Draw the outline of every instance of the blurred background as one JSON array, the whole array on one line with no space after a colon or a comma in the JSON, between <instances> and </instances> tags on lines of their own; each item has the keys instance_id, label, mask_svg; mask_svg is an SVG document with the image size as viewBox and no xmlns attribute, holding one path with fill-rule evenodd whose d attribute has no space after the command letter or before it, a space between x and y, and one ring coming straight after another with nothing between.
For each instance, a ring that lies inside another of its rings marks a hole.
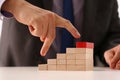
<instances>
[{"instance_id":1,"label":"blurred background","mask_svg":"<svg viewBox=\"0 0 120 80\"><path fill-rule=\"evenodd\" d=\"M0 36L1 38L1 34L2 26L2 20L0 18ZM118 0L118 2L119 6L120 6L120 0ZM119 7L118 11L119 11L120 14L120 9L120 7ZM120 15L119 13L119 18L120 16Z\"/></svg>"}]
</instances>

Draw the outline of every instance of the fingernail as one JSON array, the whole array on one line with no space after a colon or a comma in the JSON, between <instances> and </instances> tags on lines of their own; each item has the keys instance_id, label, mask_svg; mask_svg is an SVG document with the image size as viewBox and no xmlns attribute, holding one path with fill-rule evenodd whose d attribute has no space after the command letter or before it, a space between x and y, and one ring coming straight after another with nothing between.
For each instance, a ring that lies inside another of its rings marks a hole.
<instances>
[{"instance_id":1,"label":"fingernail","mask_svg":"<svg viewBox=\"0 0 120 80\"><path fill-rule=\"evenodd\" d=\"M111 66L112 69L115 68L115 63L112 63Z\"/></svg>"},{"instance_id":2,"label":"fingernail","mask_svg":"<svg viewBox=\"0 0 120 80\"><path fill-rule=\"evenodd\" d=\"M80 37L80 33L78 32L76 32L78 37Z\"/></svg>"},{"instance_id":3,"label":"fingernail","mask_svg":"<svg viewBox=\"0 0 120 80\"><path fill-rule=\"evenodd\" d=\"M45 56L46 52L44 51L42 51L41 54L43 56Z\"/></svg>"}]
</instances>

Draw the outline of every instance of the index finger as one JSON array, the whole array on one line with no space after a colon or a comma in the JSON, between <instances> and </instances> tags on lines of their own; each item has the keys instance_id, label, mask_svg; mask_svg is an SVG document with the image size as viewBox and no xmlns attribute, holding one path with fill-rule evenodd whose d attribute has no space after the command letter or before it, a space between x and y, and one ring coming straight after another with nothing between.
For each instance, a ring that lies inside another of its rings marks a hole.
<instances>
[{"instance_id":1,"label":"index finger","mask_svg":"<svg viewBox=\"0 0 120 80\"><path fill-rule=\"evenodd\" d=\"M106 51L104 54L105 59L106 61L109 65L110 67L111 65L111 61L114 55L113 51Z\"/></svg>"},{"instance_id":2,"label":"index finger","mask_svg":"<svg viewBox=\"0 0 120 80\"><path fill-rule=\"evenodd\" d=\"M80 34L76 28L74 27L70 21L65 19L61 17L56 14L55 17L56 15L56 26L67 29L73 36L73 37L78 38L80 38Z\"/></svg>"},{"instance_id":3,"label":"index finger","mask_svg":"<svg viewBox=\"0 0 120 80\"><path fill-rule=\"evenodd\" d=\"M112 68L114 68L117 62L119 61L120 57L120 51L116 51L116 52L112 60L111 61Z\"/></svg>"}]
</instances>

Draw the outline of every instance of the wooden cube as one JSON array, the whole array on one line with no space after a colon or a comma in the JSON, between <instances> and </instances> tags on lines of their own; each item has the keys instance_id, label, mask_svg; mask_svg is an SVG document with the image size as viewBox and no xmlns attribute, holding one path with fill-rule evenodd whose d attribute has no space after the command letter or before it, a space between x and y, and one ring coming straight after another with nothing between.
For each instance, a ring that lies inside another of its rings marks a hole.
<instances>
[{"instance_id":1,"label":"wooden cube","mask_svg":"<svg viewBox=\"0 0 120 80\"><path fill-rule=\"evenodd\" d=\"M66 53L86 53L86 48L66 48Z\"/></svg>"},{"instance_id":2,"label":"wooden cube","mask_svg":"<svg viewBox=\"0 0 120 80\"><path fill-rule=\"evenodd\" d=\"M81 65L86 65L86 60L76 60L76 64Z\"/></svg>"},{"instance_id":3,"label":"wooden cube","mask_svg":"<svg viewBox=\"0 0 120 80\"><path fill-rule=\"evenodd\" d=\"M65 54L61 53L58 53L57 55L57 59L66 59L66 54L64 53Z\"/></svg>"},{"instance_id":4,"label":"wooden cube","mask_svg":"<svg viewBox=\"0 0 120 80\"><path fill-rule=\"evenodd\" d=\"M76 60L76 65L84 66L88 67L89 66L93 66L93 61L91 60Z\"/></svg>"},{"instance_id":5,"label":"wooden cube","mask_svg":"<svg viewBox=\"0 0 120 80\"><path fill-rule=\"evenodd\" d=\"M57 68L56 64L49 64L48 66L48 70L57 70Z\"/></svg>"},{"instance_id":6,"label":"wooden cube","mask_svg":"<svg viewBox=\"0 0 120 80\"><path fill-rule=\"evenodd\" d=\"M86 71L93 71L93 68L95 67L91 66L90 67L86 67Z\"/></svg>"},{"instance_id":7,"label":"wooden cube","mask_svg":"<svg viewBox=\"0 0 120 80\"><path fill-rule=\"evenodd\" d=\"M89 60L93 59L93 54L92 53L90 54L82 54L76 53L76 59L79 60L85 60L85 59Z\"/></svg>"},{"instance_id":8,"label":"wooden cube","mask_svg":"<svg viewBox=\"0 0 120 80\"><path fill-rule=\"evenodd\" d=\"M61 64L66 64L66 58L65 60L57 59L57 63L58 65Z\"/></svg>"},{"instance_id":9,"label":"wooden cube","mask_svg":"<svg viewBox=\"0 0 120 80\"><path fill-rule=\"evenodd\" d=\"M57 60L55 59L48 59L47 62L49 64L56 64L57 62Z\"/></svg>"},{"instance_id":10,"label":"wooden cube","mask_svg":"<svg viewBox=\"0 0 120 80\"><path fill-rule=\"evenodd\" d=\"M77 65L67 65L67 71L77 71L76 66Z\"/></svg>"},{"instance_id":11,"label":"wooden cube","mask_svg":"<svg viewBox=\"0 0 120 80\"><path fill-rule=\"evenodd\" d=\"M66 53L66 58L70 60L75 60L76 58L76 54L74 53Z\"/></svg>"},{"instance_id":12,"label":"wooden cube","mask_svg":"<svg viewBox=\"0 0 120 80\"><path fill-rule=\"evenodd\" d=\"M86 66L76 65L76 70L79 71L86 71Z\"/></svg>"},{"instance_id":13,"label":"wooden cube","mask_svg":"<svg viewBox=\"0 0 120 80\"><path fill-rule=\"evenodd\" d=\"M57 65L57 70L62 71L66 71L67 67L67 65L64 65L61 64Z\"/></svg>"},{"instance_id":14,"label":"wooden cube","mask_svg":"<svg viewBox=\"0 0 120 80\"><path fill-rule=\"evenodd\" d=\"M76 42L76 48L94 48L94 43L88 42Z\"/></svg>"},{"instance_id":15,"label":"wooden cube","mask_svg":"<svg viewBox=\"0 0 120 80\"><path fill-rule=\"evenodd\" d=\"M92 71L93 70L93 66L86 66L76 65L76 70L79 71Z\"/></svg>"},{"instance_id":16,"label":"wooden cube","mask_svg":"<svg viewBox=\"0 0 120 80\"><path fill-rule=\"evenodd\" d=\"M39 64L38 67L40 71L43 70L48 70L48 65L46 64Z\"/></svg>"},{"instance_id":17,"label":"wooden cube","mask_svg":"<svg viewBox=\"0 0 120 80\"><path fill-rule=\"evenodd\" d=\"M76 60L67 60L67 65L70 64L71 65L75 65L76 64Z\"/></svg>"},{"instance_id":18,"label":"wooden cube","mask_svg":"<svg viewBox=\"0 0 120 80\"><path fill-rule=\"evenodd\" d=\"M93 49L89 48L67 48L66 51L66 53L73 53L86 54L91 54L92 53L93 55Z\"/></svg>"}]
</instances>

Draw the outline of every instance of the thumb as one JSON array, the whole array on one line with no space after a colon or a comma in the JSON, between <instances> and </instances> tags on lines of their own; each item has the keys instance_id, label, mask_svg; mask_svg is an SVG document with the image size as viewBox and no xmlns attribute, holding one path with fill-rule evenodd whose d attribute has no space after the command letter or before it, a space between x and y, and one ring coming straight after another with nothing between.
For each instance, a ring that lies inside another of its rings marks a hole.
<instances>
[{"instance_id":1,"label":"thumb","mask_svg":"<svg viewBox=\"0 0 120 80\"><path fill-rule=\"evenodd\" d=\"M114 56L111 61L111 68L115 68L116 65L120 58L120 51L116 51Z\"/></svg>"},{"instance_id":2,"label":"thumb","mask_svg":"<svg viewBox=\"0 0 120 80\"><path fill-rule=\"evenodd\" d=\"M56 19L56 26L67 29L73 36L73 37L78 38L80 38L80 34L76 28L74 27L70 21L65 19L61 17L56 14L55 13Z\"/></svg>"},{"instance_id":3,"label":"thumb","mask_svg":"<svg viewBox=\"0 0 120 80\"><path fill-rule=\"evenodd\" d=\"M109 50L110 51L106 51L104 55L106 61L109 66L111 67L111 60L113 59L114 53L113 51Z\"/></svg>"}]
</instances>

